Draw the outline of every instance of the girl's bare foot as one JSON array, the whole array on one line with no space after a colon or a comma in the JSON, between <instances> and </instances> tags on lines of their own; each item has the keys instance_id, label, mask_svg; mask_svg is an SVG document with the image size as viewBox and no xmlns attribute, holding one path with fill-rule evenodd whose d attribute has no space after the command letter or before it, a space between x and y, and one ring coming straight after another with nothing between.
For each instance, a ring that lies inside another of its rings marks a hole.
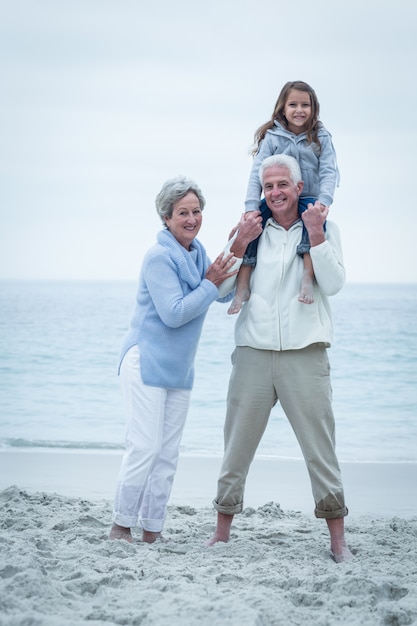
<instances>
[{"instance_id":1,"label":"girl's bare foot","mask_svg":"<svg viewBox=\"0 0 417 626\"><path fill-rule=\"evenodd\" d=\"M303 273L300 292L298 299L301 303L310 304L314 302L314 273L311 258L309 253L305 253L303 257L304 268Z\"/></svg>"},{"instance_id":2,"label":"girl's bare foot","mask_svg":"<svg viewBox=\"0 0 417 626\"><path fill-rule=\"evenodd\" d=\"M241 310L243 303L249 300L250 296L250 289L240 290L240 291L236 293L228 310L228 315L237 314Z\"/></svg>"},{"instance_id":3,"label":"girl's bare foot","mask_svg":"<svg viewBox=\"0 0 417 626\"><path fill-rule=\"evenodd\" d=\"M314 296L313 283L307 284L303 279L302 285L298 299L301 302L306 304L310 304L314 302Z\"/></svg>"}]
</instances>

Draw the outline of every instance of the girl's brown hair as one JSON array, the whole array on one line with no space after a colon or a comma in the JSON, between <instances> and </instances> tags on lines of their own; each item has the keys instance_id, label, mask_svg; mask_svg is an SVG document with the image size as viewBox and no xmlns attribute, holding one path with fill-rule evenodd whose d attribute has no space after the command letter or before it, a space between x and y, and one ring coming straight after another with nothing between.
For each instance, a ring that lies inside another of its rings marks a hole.
<instances>
[{"instance_id":1,"label":"girl's brown hair","mask_svg":"<svg viewBox=\"0 0 417 626\"><path fill-rule=\"evenodd\" d=\"M281 123L284 127L288 129L288 124L284 114L285 105L289 94L291 90L296 90L305 92L309 94L311 106L312 114L306 129L308 143L316 143L320 151L321 147L318 136L318 132L322 122L319 121L319 103L315 91L306 83L302 81L292 81L286 83L282 89L276 102L272 116L270 120L259 127L255 133L253 148L251 152L254 156L258 152L260 143L264 138L267 131L275 126L275 120Z\"/></svg>"}]
</instances>

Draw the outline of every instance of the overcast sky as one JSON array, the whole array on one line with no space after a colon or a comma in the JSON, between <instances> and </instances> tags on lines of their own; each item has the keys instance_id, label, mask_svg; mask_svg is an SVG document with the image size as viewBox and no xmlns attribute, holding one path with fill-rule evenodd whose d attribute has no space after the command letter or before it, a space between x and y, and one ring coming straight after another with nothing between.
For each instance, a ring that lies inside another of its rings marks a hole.
<instances>
[{"instance_id":1,"label":"overcast sky","mask_svg":"<svg viewBox=\"0 0 417 626\"><path fill-rule=\"evenodd\" d=\"M257 126L269 119L281 87L289 80L303 80L314 86L321 105L321 119L332 135L342 176L330 216L341 228L348 282L417 282L416 244L417 210L414 205L417 135L415 117L417 86L415 75L417 11L415 0L384 3L379 0L326 0L287 2L276 0L212 0L202 3L191 0L164 0L152 3L140 0L0 0L0 278L37 279L136 279L144 252L151 246L160 227L153 201L164 180L181 173L194 178L208 200L199 237L213 258L219 252L242 211L251 161L248 152Z\"/></svg>"}]
</instances>

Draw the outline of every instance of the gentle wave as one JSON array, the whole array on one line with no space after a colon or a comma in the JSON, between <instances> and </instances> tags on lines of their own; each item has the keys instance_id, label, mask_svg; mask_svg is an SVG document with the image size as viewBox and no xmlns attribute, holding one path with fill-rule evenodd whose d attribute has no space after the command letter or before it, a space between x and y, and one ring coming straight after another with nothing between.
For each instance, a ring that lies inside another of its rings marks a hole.
<instances>
[{"instance_id":1,"label":"gentle wave","mask_svg":"<svg viewBox=\"0 0 417 626\"><path fill-rule=\"evenodd\" d=\"M122 454L125 446L102 442L43 441L39 440L9 439L0 440L0 450L7 452L19 451L23 454L26 452L37 451L41 453L60 451L70 454L81 453L108 454ZM188 448L180 445L180 454L182 457L205 458L221 460L223 455L219 452L208 449L186 449ZM388 465L392 464L413 465L417 464L417 459L378 460L354 459L350 458L349 460L340 459L341 463L374 465L375 464ZM302 461L301 455L281 455L262 453L258 451L255 457L259 460L268 461Z\"/></svg>"},{"instance_id":2,"label":"gentle wave","mask_svg":"<svg viewBox=\"0 0 417 626\"><path fill-rule=\"evenodd\" d=\"M94 442L92 441L86 442L46 440L37 440L17 438L0 439L0 448L10 448L12 449L17 448L22 449L26 448L37 449L61 449L84 450L106 450L110 451L117 450L124 450L124 446L120 444L105 442Z\"/></svg>"}]
</instances>

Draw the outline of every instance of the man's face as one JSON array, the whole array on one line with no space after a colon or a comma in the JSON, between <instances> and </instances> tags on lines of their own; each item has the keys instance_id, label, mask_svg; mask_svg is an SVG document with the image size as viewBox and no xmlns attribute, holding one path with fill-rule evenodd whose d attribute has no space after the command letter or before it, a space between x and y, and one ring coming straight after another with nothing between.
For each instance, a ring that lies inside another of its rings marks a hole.
<instances>
[{"instance_id":1,"label":"man's face","mask_svg":"<svg viewBox=\"0 0 417 626\"><path fill-rule=\"evenodd\" d=\"M271 211L274 218L278 223L293 223L298 217L298 199L303 187L302 181L296 184L293 182L289 171L286 167L274 165L266 169L263 175L263 185L265 198L267 205Z\"/></svg>"}]
</instances>

